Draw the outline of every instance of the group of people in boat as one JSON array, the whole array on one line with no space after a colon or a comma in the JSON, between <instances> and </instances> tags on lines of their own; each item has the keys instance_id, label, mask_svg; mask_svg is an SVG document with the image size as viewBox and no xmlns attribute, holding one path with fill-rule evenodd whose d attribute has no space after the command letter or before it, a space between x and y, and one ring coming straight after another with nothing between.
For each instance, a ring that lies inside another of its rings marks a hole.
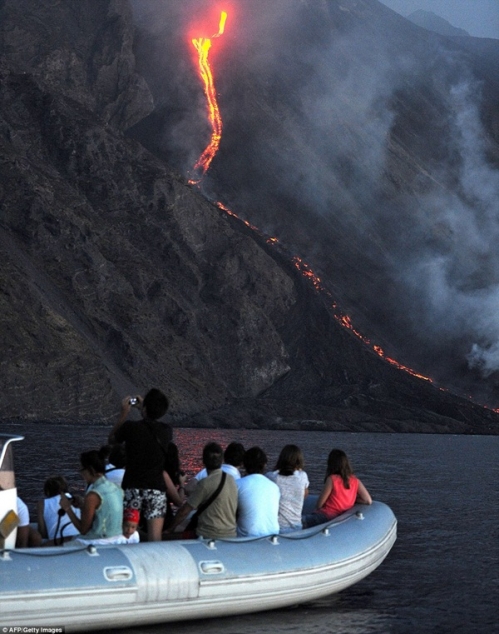
<instances>
[{"instance_id":1,"label":"group of people in boat","mask_svg":"<svg viewBox=\"0 0 499 634\"><path fill-rule=\"evenodd\" d=\"M339 449L333 449L329 454L324 485L314 511L303 515L303 505L309 489L309 480L304 468L304 457L299 447L289 443L281 451L274 470L268 471L266 453L258 445L245 450L242 444L233 441L224 450L217 442L209 442L203 449L202 460L204 468L187 482L182 470L171 426L160 421L168 409L168 399L160 390L153 388L143 397L126 397L122 402L120 415L109 436L109 445L98 450L85 451L80 456L81 467L80 472L87 486L84 497L70 496L65 478L52 476L44 484L44 499L38 503L38 532L29 536L29 545L68 543L83 544L135 543L140 540L155 541L166 539L197 537L216 539L239 537L256 538L306 528L326 522L358 503L371 504L371 496L362 483L353 473L348 457ZM142 416L140 421L129 419L132 407L138 408Z\"/></svg>"}]
</instances>

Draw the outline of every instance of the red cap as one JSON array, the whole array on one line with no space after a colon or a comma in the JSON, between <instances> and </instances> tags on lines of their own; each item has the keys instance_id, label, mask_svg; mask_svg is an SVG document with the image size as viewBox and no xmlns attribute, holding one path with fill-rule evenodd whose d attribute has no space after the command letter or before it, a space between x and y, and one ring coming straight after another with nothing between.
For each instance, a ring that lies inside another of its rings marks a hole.
<instances>
[{"instance_id":1,"label":"red cap","mask_svg":"<svg viewBox=\"0 0 499 634\"><path fill-rule=\"evenodd\" d=\"M140 519L140 514L139 510L134 509L130 508L126 508L128 509L125 509L123 515L123 519L124 521L128 521L136 523L139 523Z\"/></svg>"}]
</instances>

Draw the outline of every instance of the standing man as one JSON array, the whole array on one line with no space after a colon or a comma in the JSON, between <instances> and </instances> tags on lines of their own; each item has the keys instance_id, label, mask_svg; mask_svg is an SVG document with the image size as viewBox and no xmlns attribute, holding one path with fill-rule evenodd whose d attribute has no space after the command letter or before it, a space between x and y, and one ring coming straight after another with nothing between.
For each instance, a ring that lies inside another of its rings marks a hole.
<instances>
[{"instance_id":1,"label":"standing man","mask_svg":"<svg viewBox=\"0 0 499 634\"><path fill-rule=\"evenodd\" d=\"M109 444L125 442L126 464L122 485L124 492L124 507L139 510L147 523L148 541L161 541L167 501L166 496L167 487L165 482L164 473L166 465L166 450L173 434L170 426L157 420L166 414L169 404L167 397L158 389L153 388L143 397L127 397L123 400L120 416L109 436ZM140 408L143 418L139 421L126 420L133 405Z\"/></svg>"},{"instance_id":2,"label":"standing man","mask_svg":"<svg viewBox=\"0 0 499 634\"><path fill-rule=\"evenodd\" d=\"M279 530L278 516L280 493L279 487L264 475L267 463L267 456L261 448L255 446L246 451L244 457L244 465L247 475L237 481L238 493L238 513L237 534L241 537L252 536L257 537L278 534Z\"/></svg>"}]
</instances>

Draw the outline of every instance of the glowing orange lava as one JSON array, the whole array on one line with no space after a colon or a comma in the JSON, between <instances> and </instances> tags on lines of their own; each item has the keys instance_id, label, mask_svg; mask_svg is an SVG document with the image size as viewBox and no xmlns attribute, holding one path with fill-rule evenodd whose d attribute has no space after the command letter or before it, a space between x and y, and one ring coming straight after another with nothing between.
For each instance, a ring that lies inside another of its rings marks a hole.
<instances>
[{"instance_id":1,"label":"glowing orange lava","mask_svg":"<svg viewBox=\"0 0 499 634\"><path fill-rule=\"evenodd\" d=\"M198 53L198 58L199 74L203 82L205 95L207 102L207 111L208 117L212 130L210 142L200 156L193 168L197 176L189 180L189 184L198 184L201 180L209 168L212 161L218 150L222 134L222 120L218 104L213 75L209 59L209 54L212 44L212 39L218 38L224 33L227 16L226 12L222 11L219 24L219 31L210 38L201 38L193 39L192 42Z\"/></svg>"},{"instance_id":2,"label":"glowing orange lava","mask_svg":"<svg viewBox=\"0 0 499 634\"><path fill-rule=\"evenodd\" d=\"M425 376L387 356L382 348L378 345L372 344L370 340L354 328L350 317L342 314L337 311L337 306L334 302L333 305L334 317L342 326L348 329L365 344L369 346L377 355L390 364L407 373L415 377L432 383L433 382L431 378Z\"/></svg>"},{"instance_id":3,"label":"glowing orange lava","mask_svg":"<svg viewBox=\"0 0 499 634\"><path fill-rule=\"evenodd\" d=\"M334 300L331 305L334 318L342 326L348 330L386 362L400 370L405 372L416 378L432 383L432 379L406 366L387 356L382 348L378 345L373 344L370 339L365 336L353 326L351 318L340 311ZM298 256L294 256L291 261L296 268L304 277L310 281L316 291L331 298L331 293L323 285L320 277L315 274L311 267ZM235 213L220 202L216 202L217 206L231 216L242 222L248 227L262 236L262 233L258 228L247 221L242 219ZM279 240L275 237L266 237L266 243L275 246L279 244ZM443 387L438 389L446 391ZM499 410L493 410L499 413Z\"/></svg>"},{"instance_id":4,"label":"glowing orange lava","mask_svg":"<svg viewBox=\"0 0 499 634\"><path fill-rule=\"evenodd\" d=\"M302 275L310 280L317 291L325 291L321 283L320 277L316 276L312 270L310 266L297 256L295 256L291 259L294 265L302 274Z\"/></svg>"},{"instance_id":5,"label":"glowing orange lava","mask_svg":"<svg viewBox=\"0 0 499 634\"><path fill-rule=\"evenodd\" d=\"M199 74L203 82L207 105L207 112L212 131L211 138L209 143L195 164L193 169L197 176L189 180L189 184L199 184L209 168L212 161L218 150L222 134L222 120L218 104L213 75L209 59L209 54L212 44L212 39L218 38L224 33L227 16L226 12L222 11L220 19L218 32L210 38L202 38L191 39L198 54L198 60ZM416 377L431 382L430 378L424 376L386 356L382 348L371 343L371 341L354 328L350 317L339 312L334 301L332 306L335 319L344 327L348 329L365 344L369 346L375 353L387 362ZM330 292L324 287L320 278L314 272L309 265L296 255L291 261L301 274L311 282L316 291L331 297ZM232 211L220 202L216 202L217 206L222 210L241 221L249 228L262 235L258 228L247 221L240 218ZM267 237L267 243L274 246L278 244L278 239L274 237Z\"/></svg>"}]
</instances>

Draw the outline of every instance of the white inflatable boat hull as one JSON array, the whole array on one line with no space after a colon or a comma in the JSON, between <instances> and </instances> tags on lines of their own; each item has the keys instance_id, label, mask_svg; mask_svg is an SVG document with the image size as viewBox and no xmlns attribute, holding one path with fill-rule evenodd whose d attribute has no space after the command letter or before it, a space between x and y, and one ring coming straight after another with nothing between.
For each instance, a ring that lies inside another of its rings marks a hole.
<instances>
[{"instance_id":1,"label":"white inflatable boat hull","mask_svg":"<svg viewBox=\"0 0 499 634\"><path fill-rule=\"evenodd\" d=\"M82 548L52 548L5 550L0 554L0 611L3 626L64 626L67 631L83 631L247 613L278 608L317 599L342 590L369 575L385 559L396 539L396 519L388 506L375 501L371 506L359 505L327 525L283 535L255 540L177 541L131 545Z\"/></svg>"}]
</instances>

